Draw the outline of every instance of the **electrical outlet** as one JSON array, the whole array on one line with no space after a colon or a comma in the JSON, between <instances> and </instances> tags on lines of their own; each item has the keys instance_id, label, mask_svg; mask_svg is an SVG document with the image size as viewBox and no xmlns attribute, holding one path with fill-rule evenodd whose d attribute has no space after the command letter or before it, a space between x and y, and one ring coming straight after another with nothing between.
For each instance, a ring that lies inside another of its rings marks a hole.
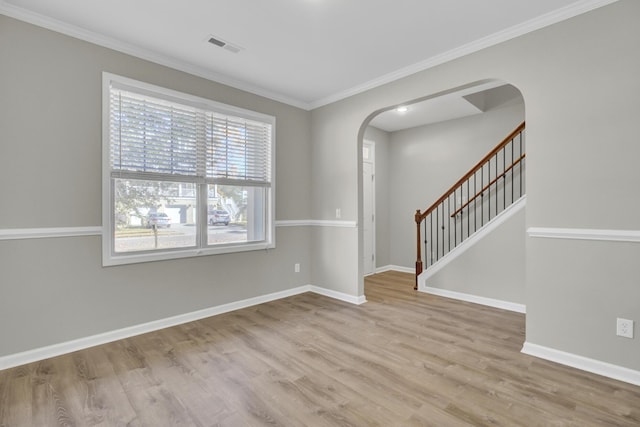
<instances>
[{"instance_id":1,"label":"electrical outlet","mask_svg":"<svg viewBox=\"0 0 640 427\"><path fill-rule=\"evenodd\" d=\"M336 210L335 216L336 214L336 219L340 219L341 217L341 210L342 209L338 208Z\"/></svg>"},{"instance_id":2,"label":"electrical outlet","mask_svg":"<svg viewBox=\"0 0 640 427\"><path fill-rule=\"evenodd\" d=\"M633 338L634 321L627 319L617 318L617 335L623 337L629 338Z\"/></svg>"},{"instance_id":3,"label":"electrical outlet","mask_svg":"<svg viewBox=\"0 0 640 427\"><path fill-rule=\"evenodd\" d=\"M294 271L295 273L299 273L300 271L300 263L295 263L294 266Z\"/></svg>"}]
</instances>

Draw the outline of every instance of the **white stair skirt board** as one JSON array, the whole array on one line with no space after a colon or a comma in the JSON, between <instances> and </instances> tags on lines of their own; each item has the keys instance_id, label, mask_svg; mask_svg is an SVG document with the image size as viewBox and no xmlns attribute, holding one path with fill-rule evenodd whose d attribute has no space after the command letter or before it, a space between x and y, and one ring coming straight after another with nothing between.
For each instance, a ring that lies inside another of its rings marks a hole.
<instances>
[{"instance_id":1,"label":"white stair skirt board","mask_svg":"<svg viewBox=\"0 0 640 427\"><path fill-rule=\"evenodd\" d=\"M518 212L526 207L526 195L524 195L501 212L476 232L469 237L456 247L446 254L434 264L423 271L419 277L419 289L425 287L426 280L439 271L457 257L465 252Z\"/></svg>"},{"instance_id":2,"label":"white stair skirt board","mask_svg":"<svg viewBox=\"0 0 640 427\"><path fill-rule=\"evenodd\" d=\"M468 294L438 288L424 287L417 289L421 292L458 300L479 304L505 310L526 314L526 306L527 305L500 300Z\"/></svg>"},{"instance_id":3,"label":"white stair skirt board","mask_svg":"<svg viewBox=\"0 0 640 427\"><path fill-rule=\"evenodd\" d=\"M640 371L638 371L601 361L539 345L528 342L525 342L521 352L525 354L554 362L621 381L640 386Z\"/></svg>"},{"instance_id":4,"label":"white stair skirt board","mask_svg":"<svg viewBox=\"0 0 640 427\"><path fill-rule=\"evenodd\" d=\"M0 356L0 370L6 369L96 346L146 333L155 331L221 314L303 293L310 292L358 305L367 302L364 295L358 297L312 285L304 285L296 288L225 304L218 306L170 317L99 334L22 352L10 355Z\"/></svg>"}]
</instances>

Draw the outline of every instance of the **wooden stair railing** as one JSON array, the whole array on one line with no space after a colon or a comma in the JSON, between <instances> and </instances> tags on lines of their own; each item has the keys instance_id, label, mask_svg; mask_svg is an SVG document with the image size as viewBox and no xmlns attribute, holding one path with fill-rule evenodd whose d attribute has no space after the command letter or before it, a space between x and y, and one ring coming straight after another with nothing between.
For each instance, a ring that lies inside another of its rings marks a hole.
<instances>
[{"instance_id":1,"label":"wooden stair railing","mask_svg":"<svg viewBox=\"0 0 640 427\"><path fill-rule=\"evenodd\" d=\"M454 248L492 218L491 214L492 202L494 206L494 216L507 207L507 187L511 190L510 204L515 201L516 179L519 187L518 198L523 195L523 171L525 155L523 135L525 128L525 122L524 121L453 185L424 212L417 210L414 217L416 224L416 279L414 289L418 288L418 276L422 273L424 265L427 261L427 244L431 244L431 258L433 258L433 240L436 239L436 261L451 249L451 234L453 234ZM425 221L425 263L423 263L421 225ZM478 206L478 198L480 198L480 227L477 226ZM426 221L429 217L431 221L431 232L428 233ZM499 200L500 179L502 182L502 204ZM445 250L445 231L448 235L448 250ZM466 209L466 238L463 218ZM510 165L507 166L507 154L511 155ZM435 233L433 225L434 211L436 220ZM519 166L519 174L514 176L514 170ZM500 153L502 153L502 167L500 167ZM472 232L471 213L474 217ZM480 179L480 190L477 190L478 182ZM473 182L473 196L471 190L471 182ZM445 204L449 212L445 215ZM455 222L451 229L451 218ZM485 221L485 211L487 211L487 221ZM442 238L442 248L440 248L440 238ZM487 185L483 184L486 175ZM485 194L489 200L485 203ZM451 201L453 196L453 208Z\"/></svg>"}]
</instances>

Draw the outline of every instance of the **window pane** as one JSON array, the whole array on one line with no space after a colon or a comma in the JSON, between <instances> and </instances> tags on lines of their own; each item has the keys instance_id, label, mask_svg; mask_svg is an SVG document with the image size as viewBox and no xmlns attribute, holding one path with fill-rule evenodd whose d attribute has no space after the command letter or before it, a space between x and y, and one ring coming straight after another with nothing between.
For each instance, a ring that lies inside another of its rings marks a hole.
<instances>
[{"instance_id":1,"label":"window pane","mask_svg":"<svg viewBox=\"0 0 640 427\"><path fill-rule=\"evenodd\" d=\"M208 212L207 221L208 225L207 244L212 245L229 243L263 241L265 240L265 189L261 187L255 187L224 185L208 185Z\"/></svg>"},{"instance_id":2,"label":"window pane","mask_svg":"<svg viewBox=\"0 0 640 427\"><path fill-rule=\"evenodd\" d=\"M115 223L114 244L114 251L118 253L189 247L196 246L196 215L197 211L196 190L196 185L192 183L119 179L114 179L114 219Z\"/></svg>"}]
</instances>

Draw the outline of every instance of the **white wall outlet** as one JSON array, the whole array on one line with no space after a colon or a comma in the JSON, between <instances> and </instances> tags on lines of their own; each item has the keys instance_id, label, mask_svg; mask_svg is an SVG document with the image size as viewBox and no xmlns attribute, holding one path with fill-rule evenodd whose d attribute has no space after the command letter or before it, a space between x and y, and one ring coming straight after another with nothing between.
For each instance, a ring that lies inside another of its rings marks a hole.
<instances>
[{"instance_id":1,"label":"white wall outlet","mask_svg":"<svg viewBox=\"0 0 640 427\"><path fill-rule=\"evenodd\" d=\"M336 219L340 219L341 217L341 210L340 208L336 208L336 214L335 212L336 218Z\"/></svg>"},{"instance_id":2,"label":"white wall outlet","mask_svg":"<svg viewBox=\"0 0 640 427\"><path fill-rule=\"evenodd\" d=\"M299 273L300 271L300 263L295 263L294 266L294 271L295 273Z\"/></svg>"},{"instance_id":3,"label":"white wall outlet","mask_svg":"<svg viewBox=\"0 0 640 427\"><path fill-rule=\"evenodd\" d=\"M634 321L627 319L617 318L617 335L623 337L629 338L633 338Z\"/></svg>"}]
</instances>

